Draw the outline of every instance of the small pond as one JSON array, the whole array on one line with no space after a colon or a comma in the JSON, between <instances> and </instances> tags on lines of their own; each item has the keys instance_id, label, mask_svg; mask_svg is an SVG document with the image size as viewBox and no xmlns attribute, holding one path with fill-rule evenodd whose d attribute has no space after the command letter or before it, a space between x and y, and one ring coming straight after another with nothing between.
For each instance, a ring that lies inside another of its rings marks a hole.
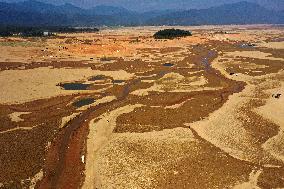
<instances>
[{"instance_id":1,"label":"small pond","mask_svg":"<svg viewBox=\"0 0 284 189\"><path fill-rule=\"evenodd\" d=\"M95 102L95 99L93 98L84 98L86 99L82 99L77 101L72 104L74 106L78 108L91 104Z\"/></svg>"},{"instance_id":2,"label":"small pond","mask_svg":"<svg viewBox=\"0 0 284 189\"><path fill-rule=\"evenodd\" d=\"M113 80L112 83L115 84L120 84L125 82L125 80Z\"/></svg>"},{"instance_id":3,"label":"small pond","mask_svg":"<svg viewBox=\"0 0 284 189\"><path fill-rule=\"evenodd\" d=\"M75 83L62 83L64 84L59 84L60 88L61 87L65 90L87 90L90 85L91 87L91 84Z\"/></svg>"},{"instance_id":4,"label":"small pond","mask_svg":"<svg viewBox=\"0 0 284 189\"><path fill-rule=\"evenodd\" d=\"M107 78L103 75L97 75L92 77L88 80L91 81L96 81L100 80L104 80Z\"/></svg>"},{"instance_id":5,"label":"small pond","mask_svg":"<svg viewBox=\"0 0 284 189\"><path fill-rule=\"evenodd\" d=\"M170 67L174 66L174 64L170 63L166 63L164 64L163 65L163 66Z\"/></svg>"}]
</instances>

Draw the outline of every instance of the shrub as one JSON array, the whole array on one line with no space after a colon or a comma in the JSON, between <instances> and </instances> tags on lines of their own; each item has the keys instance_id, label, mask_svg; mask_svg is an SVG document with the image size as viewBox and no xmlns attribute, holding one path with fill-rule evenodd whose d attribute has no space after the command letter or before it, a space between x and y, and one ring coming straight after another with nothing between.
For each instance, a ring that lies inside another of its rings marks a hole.
<instances>
[{"instance_id":1,"label":"shrub","mask_svg":"<svg viewBox=\"0 0 284 189\"><path fill-rule=\"evenodd\" d=\"M161 30L155 33L154 36L155 39L171 39L175 38L180 37L192 36L192 33L189 31L182 30L178 29L164 29L166 30Z\"/></svg>"}]
</instances>

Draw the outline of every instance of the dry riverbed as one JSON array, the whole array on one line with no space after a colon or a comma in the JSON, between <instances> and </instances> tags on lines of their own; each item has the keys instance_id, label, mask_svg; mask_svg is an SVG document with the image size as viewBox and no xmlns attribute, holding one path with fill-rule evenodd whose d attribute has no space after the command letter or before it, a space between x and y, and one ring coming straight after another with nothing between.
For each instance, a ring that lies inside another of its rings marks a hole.
<instances>
[{"instance_id":1,"label":"dry riverbed","mask_svg":"<svg viewBox=\"0 0 284 189\"><path fill-rule=\"evenodd\" d=\"M156 40L151 36L162 27L150 27L106 29L98 33L70 34L61 34L56 37L40 39L0 38L0 45L0 97L0 173L0 188L103 188L150 188L233 188L237 189L266 188L284 188L284 53L283 28L270 26L203 26L201 27L180 27L193 31L193 36L171 40Z\"/></svg>"}]
</instances>

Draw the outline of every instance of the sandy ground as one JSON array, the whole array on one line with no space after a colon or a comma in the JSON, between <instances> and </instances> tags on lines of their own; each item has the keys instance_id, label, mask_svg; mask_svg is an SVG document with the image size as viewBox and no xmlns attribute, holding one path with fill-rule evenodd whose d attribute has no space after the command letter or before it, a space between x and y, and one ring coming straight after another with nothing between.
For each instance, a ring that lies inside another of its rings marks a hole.
<instances>
[{"instance_id":1,"label":"sandy ground","mask_svg":"<svg viewBox=\"0 0 284 189\"><path fill-rule=\"evenodd\" d=\"M256 90L265 89L269 86L273 88L275 84L279 82L279 78L283 77L283 72L278 72L276 78L274 74L258 77L250 77L242 74L236 75L238 81L242 81L247 83L246 88L240 93L232 95L226 103L220 109L209 115L209 117L199 122L189 124L185 123L185 125L190 127L202 138L221 149L235 158L240 160L249 162L267 167L283 167L283 160L281 157L282 151L275 152L275 149L281 149L282 141L282 125L283 117L281 108L283 105L282 100L268 99L264 106L257 108L256 112L263 117L262 119L269 119L280 126L279 134L265 142L261 144L262 136L256 136L243 125L251 121L247 114L242 111L252 110L252 107L246 107L255 97ZM136 164L132 165L131 162L136 160L125 159L125 162L121 162L124 156L120 157L118 161L124 166L123 171L117 165L109 163L115 161L109 152L120 148L116 147L121 137L129 143L133 140L131 136L136 136L135 133L114 136L114 142L110 142L97 153L98 157L93 159L95 163L97 177L95 186L98 188L150 188L155 186L155 175L150 170L156 169L156 172L162 172L161 170L157 171L158 164L152 163L155 168L148 167L147 164L140 168L131 168ZM259 51L236 51L223 53L226 58L235 57L242 57L280 61L283 63L283 59L273 57L272 54ZM236 184L233 188L258 188L258 178L263 172L252 170L249 176L249 181L240 184ZM179 86L179 82L185 78L182 75L174 73L170 73L159 80L164 80L170 78L167 87L172 85L176 88ZM166 92L161 90L162 86L155 84L152 87L132 92L135 95L149 95L149 91ZM219 70L224 74L223 68L218 66L218 60L213 64L215 69ZM201 86L206 84L201 76L195 85ZM266 68L255 64L250 64L249 69ZM263 126L269 126L268 122L265 120L259 124ZM282 94L281 88L277 88L272 91ZM267 82L259 83L259 79L268 80ZM145 133L144 137L152 135L149 133ZM125 174L129 180L125 183ZM235 79L226 73L225 76ZM159 141L158 137L155 137L155 142ZM240 117L243 117L247 120L240 120ZM173 174L179 174L175 170ZM274 75L276 80L271 79ZM194 87L187 81L188 85ZM270 91L269 96L274 93ZM272 45L268 48L274 48ZM117 173L114 177L113 173Z\"/></svg>"},{"instance_id":2,"label":"sandy ground","mask_svg":"<svg viewBox=\"0 0 284 189\"><path fill-rule=\"evenodd\" d=\"M284 42L270 42L266 43L262 43L258 44L258 46L263 47L275 49L284 49Z\"/></svg>"},{"instance_id":3,"label":"sandy ground","mask_svg":"<svg viewBox=\"0 0 284 189\"><path fill-rule=\"evenodd\" d=\"M83 188L89 188L96 187L93 185L95 185L99 186L103 184L101 182L98 178L96 183L94 180L96 176L96 168L93 164L95 157L93 157L100 148L105 145L111 136L116 123L116 119L119 115L133 111L136 107L141 107L141 105L129 105L112 111L101 117L99 121L95 122L95 120L94 120L90 123L90 127L94 127L94 129L91 129L88 137L87 146L93 151L87 156L86 165L86 171L85 175L87 176L85 181L84 184Z\"/></svg>"},{"instance_id":4,"label":"sandy ground","mask_svg":"<svg viewBox=\"0 0 284 189\"><path fill-rule=\"evenodd\" d=\"M260 51L235 51L233 52L229 52L225 54L230 57L232 56L236 58L237 57L243 57L252 58L261 59L270 60L283 61L284 59L280 58L270 57L273 55L269 53L264 53Z\"/></svg>"},{"instance_id":5,"label":"sandy ground","mask_svg":"<svg viewBox=\"0 0 284 189\"><path fill-rule=\"evenodd\" d=\"M24 121L24 119L23 119L19 116L29 114L32 112L14 112L9 115L9 116L12 122L17 122Z\"/></svg>"},{"instance_id":6,"label":"sandy ground","mask_svg":"<svg viewBox=\"0 0 284 189\"><path fill-rule=\"evenodd\" d=\"M193 36L171 40L155 40L152 36L155 32L166 27L147 27L104 29L97 33L60 34L51 38L0 38L0 87L0 123L0 151L6 152L0 155L0 176L0 188L158 188L232 188L239 189L262 188L284 188L284 118L284 108L283 33L283 28L266 25L240 26L210 26L176 27L193 31ZM70 83L89 86L80 90L65 90L61 85Z\"/></svg>"},{"instance_id":7,"label":"sandy ground","mask_svg":"<svg viewBox=\"0 0 284 189\"><path fill-rule=\"evenodd\" d=\"M229 99L223 106L223 107L213 113L205 120L191 124L190 125L199 135L225 151L234 157L241 160L250 161L257 163L262 163L266 166L279 166L278 164L272 165L273 157L270 157L269 151L263 151L262 144L258 142L262 138L256 137L243 126L245 123L250 121L243 109L253 99L256 92L256 87L261 87L264 91L268 86L272 87L279 82L279 77L275 80L271 80L274 75L259 76L266 81L256 86L254 80L257 80L257 77L253 77L243 76L239 74L236 79L249 83L241 93L233 94ZM261 112L261 115L266 119L277 120L282 120L281 107L283 104L281 100L276 100L271 98L264 106L257 108L256 112ZM213 64L216 69L219 69L218 61ZM243 124L238 117L244 117L245 119ZM279 122L277 124L281 127L283 127L283 123ZM276 113L276 115L272 117L267 116ZM274 111L269 107L273 104ZM284 74L281 71L279 75ZM263 112L259 111L260 108ZM276 92L278 89L274 89ZM221 119L225 117L227 119Z\"/></svg>"},{"instance_id":8,"label":"sandy ground","mask_svg":"<svg viewBox=\"0 0 284 189\"><path fill-rule=\"evenodd\" d=\"M234 186L234 189L259 189L261 188L257 186L257 182L258 178L262 172L263 171L260 170L256 171L252 171L249 177L249 181L238 185Z\"/></svg>"},{"instance_id":9,"label":"sandy ground","mask_svg":"<svg viewBox=\"0 0 284 189\"><path fill-rule=\"evenodd\" d=\"M122 70L120 71L102 71L89 69L69 69L65 68L57 69L47 68L39 68L27 70L8 70L0 72L0 83L2 88L2 92L0 94L0 103L5 104L22 103L45 98L48 98L61 95L66 95L76 93L80 93L80 91L74 91L62 90L58 84L62 83L75 82L79 81L84 82L88 81L88 77L99 75L103 75L111 77L116 80L127 80L135 76ZM89 91L83 91L83 93L87 93Z\"/></svg>"}]
</instances>

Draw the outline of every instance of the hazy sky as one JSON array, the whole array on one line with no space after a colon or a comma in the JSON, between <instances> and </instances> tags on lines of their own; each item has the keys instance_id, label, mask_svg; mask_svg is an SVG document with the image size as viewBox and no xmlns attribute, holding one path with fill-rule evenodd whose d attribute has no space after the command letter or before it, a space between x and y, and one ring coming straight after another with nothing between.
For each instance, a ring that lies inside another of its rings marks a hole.
<instances>
[{"instance_id":1,"label":"hazy sky","mask_svg":"<svg viewBox=\"0 0 284 189\"><path fill-rule=\"evenodd\" d=\"M220 5L226 3L232 3L241 1L245 0L37 0L40 1L56 4L71 3L77 6L83 7L87 8L103 4L106 5L119 6L134 10L142 11L166 9L190 9L195 8L199 9L211 7ZM279 9L284 10L284 0L248 0L246 1L254 2L258 3L268 8ZM20 1L24 0L0 0L0 1L13 2Z\"/></svg>"}]
</instances>

